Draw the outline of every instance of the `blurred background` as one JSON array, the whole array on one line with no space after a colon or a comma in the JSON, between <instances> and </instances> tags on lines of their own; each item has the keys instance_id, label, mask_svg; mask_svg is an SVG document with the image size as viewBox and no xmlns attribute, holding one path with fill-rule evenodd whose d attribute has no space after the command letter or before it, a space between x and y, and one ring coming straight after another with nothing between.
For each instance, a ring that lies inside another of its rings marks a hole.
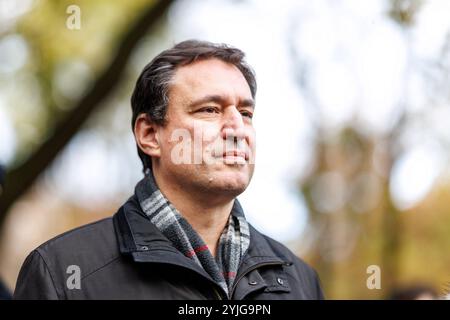
<instances>
[{"instance_id":1,"label":"blurred background","mask_svg":"<svg viewBox=\"0 0 450 320\"><path fill-rule=\"evenodd\" d=\"M450 282L450 2L445 0L371 0L259 1L253 0L97 1L0 0L0 162L4 171L4 185L0 190L0 277L9 291L14 288L19 269L28 253L43 242L65 231L110 215L130 196L142 174L131 129L130 96L140 71L156 54L178 42L191 38L227 43L242 49L256 72L258 82L257 105L254 123L257 133L256 171L251 185L240 197L249 221L261 231L284 243L318 271L327 299L385 299L401 287L422 284L441 293ZM381 273L381 288L368 289L369 266L379 266Z\"/></svg>"}]
</instances>

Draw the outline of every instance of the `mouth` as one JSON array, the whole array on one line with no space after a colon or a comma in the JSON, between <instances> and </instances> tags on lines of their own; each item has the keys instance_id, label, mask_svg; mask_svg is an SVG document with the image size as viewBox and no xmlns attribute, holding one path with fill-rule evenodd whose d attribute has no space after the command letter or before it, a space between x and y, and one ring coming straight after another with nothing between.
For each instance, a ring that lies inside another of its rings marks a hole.
<instances>
[{"instance_id":1,"label":"mouth","mask_svg":"<svg viewBox=\"0 0 450 320\"><path fill-rule=\"evenodd\" d=\"M227 151L222 153L222 155L218 157L218 158L223 160L225 163L230 164L245 164L249 159L249 155L245 151L237 150L230 150L232 151Z\"/></svg>"},{"instance_id":2,"label":"mouth","mask_svg":"<svg viewBox=\"0 0 450 320\"><path fill-rule=\"evenodd\" d=\"M239 157L243 158L247 160L248 158L248 154L246 152L238 150L233 150L231 151L223 152L222 157Z\"/></svg>"}]
</instances>

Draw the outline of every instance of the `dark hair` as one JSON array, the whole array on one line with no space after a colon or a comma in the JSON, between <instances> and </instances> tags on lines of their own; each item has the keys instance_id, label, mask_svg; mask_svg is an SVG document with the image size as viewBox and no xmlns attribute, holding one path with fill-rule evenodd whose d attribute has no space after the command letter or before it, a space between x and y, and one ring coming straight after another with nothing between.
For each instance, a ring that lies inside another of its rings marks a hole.
<instances>
[{"instance_id":1,"label":"dark hair","mask_svg":"<svg viewBox=\"0 0 450 320\"><path fill-rule=\"evenodd\" d=\"M205 41L192 40L188 40L177 44L173 47L162 52L149 63L145 66L138 79L133 93L131 98L132 116L132 130L134 131L135 121L140 114L146 113L154 123L164 125L166 112L169 102L168 96L170 83L178 67L187 65L196 61L216 58L228 63L235 65L242 73L248 83L253 98L255 98L257 88L255 76L254 72L244 59L245 53L238 49L225 44L217 44ZM151 171L151 160L149 156L142 152L138 146L138 154L143 164L143 168L144 174L149 168Z\"/></svg>"}]
</instances>

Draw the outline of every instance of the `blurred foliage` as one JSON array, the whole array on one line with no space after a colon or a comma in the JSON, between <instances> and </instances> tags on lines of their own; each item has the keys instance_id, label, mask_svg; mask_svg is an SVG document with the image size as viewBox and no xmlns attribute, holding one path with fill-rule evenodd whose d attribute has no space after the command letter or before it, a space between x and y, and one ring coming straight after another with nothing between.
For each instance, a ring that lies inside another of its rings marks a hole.
<instances>
[{"instance_id":1,"label":"blurred foliage","mask_svg":"<svg viewBox=\"0 0 450 320\"><path fill-rule=\"evenodd\" d=\"M423 0L393 0L392 3L391 10L389 11L389 15L394 21L398 22L400 26L408 27L414 24L414 20L418 11L420 9L424 2Z\"/></svg>"},{"instance_id":2,"label":"blurred foliage","mask_svg":"<svg viewBox=\"0 0 450 320\"><path fill-rule=\"evenodd\" d=\"M427 113L438 104L441 95L448 101L448 71L443 54L425 66L422 76L431 80L428 105L422 116L412 115L404 105L398 105L399 115L391 129L383 134L370 134L355 121L335 133L324 125L320 117L316 117L315 153L313 169L299 183L299 188L305 197L309 210L310 229L300 241L308 242L306 259L318 269L327 297L334 299L387 299L394 289L417 283L426 283L442 292L443 287L450 279L450 231L449 198L450 186L448 173L440 177L429 195L413 208L401 210L395 206L390 189L393 167L405 150L402 144L405 135L414 129L414 121L425 121ZM407 42L410 41L409 32L424 1L392 0L387 15L399 25ZM370 264L381 267L381 290L369 290L365 280L371 275L365 272ZM316 98L309 88L307 75L298 75L300 90L305 91L314 110L321 110ZM421 63L409 52L409 64ZM299 62L298 70L305 70L304 62ZM448 142L438 137L443 144L448 146ZM449 49L444 45L444 51Z\"/></svg>"},{"instance_id":3,"label":"blurred foliage","mask_svg":"<svg viewBox=\"0 0 450 320\"><path fill-rule=\"evenodd\" d=\"M52 50L53 46L48 47L50 56L40 56L48 59L48 63L37 62L38 66L42 65L35 74L29 73L25 76L33 79L30 83L35 98L46 97L42 99L31 99L35 104L34 108L39 108L37 113L42 117L36 121L30 121L26 124L34 130L24 130L20 128L16 131L28 133L29 140L19 137L19 145L23 148L18 148L14 165L9 168L6 177L6 188L0 203L0 227L9 208L34 182L38 177L53 161L57 155L73 137L95 110L102 108L102 103L118 85L137 44L160 19L164 14L170 5L172 1L160 1L153 5L148 5L144 11L137 14L129 23L126 31L116 32L122 35L113 44L109 45L109 51L103 50L104 58L99 65L107 61L106 66L102 68L101 72L93 72L88 62L84 61L83 57L68 62L59 55L51 56L52 52L70 53L63 50ZM12 89L16 96L20 96L29 92L27 85L22 85L21 91ZM80 46L90 47L90 39L81 41L82 38L77 38ZM66 8L76 7L78 15L88 9L72 4ZM41 44L45 49L49 41L44 37ZM63 98L69 98L77 102L71 109L69 100ZM99 19L103 21L113 21L116 14L110 19ZM64 24L57 29L70 29ZM22 117L16 124L23 125ZM14 58L10 52L9 57L11 63ZM20 110L20 104L10 103L16 106ZM38 147L29 147L34 142ZM64 14L72 14L70 9ZM78 29L69 31L74 32L83 30ZM30 109L28 100L25 104ZM115 7L120 11L122 7ZM110 39L109 32L106 39ZM22 154L31 154L26 157ZM25 114L22 109L21 115ZM59 40L56 34L55 39Z\"/></svg>"},{"instance_id":4,"label":"blurred foliage","mask_svg":"<svg viewBox=\"0 0 450 320\"><path fill-rule=\"evenodd\" d=\"M112 6L110 1L101 0L99 1L35 1L32 9L17 23L17 32L25 39L28 46L30 58L25 69L21 71L22 77L29 79L29 90L37 91L38 99L31 101L23 101L23 106L17 103L17 99L11 103L17 107L10 110L13 114L14 123L18 126L18 148L14 164L17 165L26 159L32 151L36 147L51 134L54 125L66 111L71 109L75 103L90 87L96 76L108 65L116 50L118 41L128 29L131 23L141 14L143 9L155 2L147 0L127 1L116 1ZM67 67L73 64L81 65L84 71L79 75L84 77L77 79L73 79L72 86L83 86L76 94L71 96L65 95L58 90L58 85L55 79L59 68ZM81 18L82 24L80 30L71 30L66 27L66 21L69 15L66 10L69 5L78 5L81 10ZM24 113L29 113L30 117L24 117Z\"/></svg>"},{"instance_id":5,"label":"blurred foliage","mask_svg":"<svg viewBox=\"0 0 450 320\"><path fill-rule=\"evenodd\" d=\"M353 299L366 298L386 298L393 288L418 281L426 282L438 289L448 281L450 261L448 250L450 246L450 216L447 211L450 206L448 177L441 179L432 193L423 201L413 208L403 211L396 209L392 202L388 184L389 170L382 172L379 168L390 168L385 164L390 162L389 154L386 150L386 141L372 141L352 128L347 128L342 131L340 136L326 142L319 142L317 150L318 158L316 169L300 184L310 209L310 221L311 229L307 234L313 234L314 239L306 258L317 268L329 298ZM368 290L365 281L369 275L365 271L369 265L381 266L382 290Z\"/></svg>"},{"instance_id":6,"label":"blurred foliage","mask_svg":"<svg viewBox=\"0 0 450 320\"><path fill-rule=\"evenodd\" d=\"M61 61L72 58L83 59L96 73L105 66L117 40L142 10L154 2L149 0L123 1L115 1L113 6L110 1L105 0L89 1L84 1L38 1L33 9L18 23L18 31L25 36L37 55L39 60L35 65L39 67L43 73L51 74L56 64ZM80 7L82 24L80 30L71 30L66 27L66 21L69 15L65 10L71 5L76 5Z\"/></svg>"}]
</instances>

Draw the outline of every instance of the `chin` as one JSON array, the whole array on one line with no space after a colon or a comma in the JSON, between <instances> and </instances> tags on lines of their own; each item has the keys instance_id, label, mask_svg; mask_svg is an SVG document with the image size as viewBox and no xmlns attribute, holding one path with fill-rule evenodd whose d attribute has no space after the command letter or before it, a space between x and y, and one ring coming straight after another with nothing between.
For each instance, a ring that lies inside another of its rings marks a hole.
<instances>
[{"instance_id":1,"label":"chin","mask_svg":"<svg viewBox=\"0 0 450 320\"><path fill-rule=\"evenodd\" d=\"M223 172L213 176L209 184L209 188L215 189L218 191L228 192L233 193L237 195L245 191L249 184L251 178L247 172Z\"/></svg>"}]
</instances>

